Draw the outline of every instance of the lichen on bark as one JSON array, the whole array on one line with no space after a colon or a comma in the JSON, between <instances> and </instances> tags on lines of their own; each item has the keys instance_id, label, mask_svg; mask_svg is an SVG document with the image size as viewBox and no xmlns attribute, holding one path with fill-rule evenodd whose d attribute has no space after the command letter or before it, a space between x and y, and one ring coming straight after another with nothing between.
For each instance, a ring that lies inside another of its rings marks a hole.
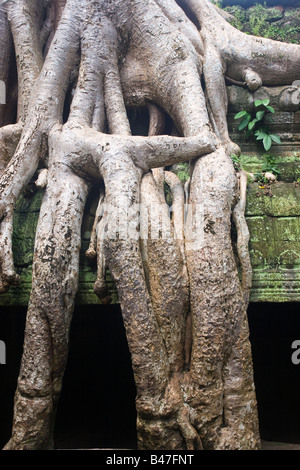
<instances>
[{"instance_id":1,"label":"lichen on bark","mask_svg":"<svg viewBox=\"0 0 300 470\"><path fill-rule=\"evenodd\" d=\"M52 449L55 415L68 353L69 331L77 288L82 216L88 195L93 186L98 186L100 195L88 256L97 257L98 268L95 291L104 302L109 302L103 273L109 268L117 288L129 346L137 391L136 399L138 442L139 449L258 449L260 444L250 345L246 313L251 283L251 269L247 248L249 236L244 218L245 198L245 177L235 173L230 154L239 152L239 147L230 140L226 123L227 100L225 78L245 84L252 90L260 86L293 82L300 70L300 47L247 36L234 29L208 0L130 0L66 1L8 0L2 4L2 24L12 32L18 71L18 115L0 133L1 158L0 239L0 292L19 282L13 264L12 239L13 210L20 193L38 170L43 170L36 185L45 187L36 235L31 292L27 315L24 349L15 398L12 436L5 449ZM149 136L132 135L127 109L136 106L146 108L149 113ZM192 177L184 192L172 169L173 164L190 160ZM124 237L119 229L110 233L111 222L118 214L127 217ZM232 220L238 232L238 259L234 253L231 236ZM173 203L172 212L168 209L163 193L164 184L169 186ZM164 116L171 120L173 127L167 135ZM241 267L243 277L240 281L237 264ZM284 51L285 61L277 60Z\"/></svg>"}]
</instances>

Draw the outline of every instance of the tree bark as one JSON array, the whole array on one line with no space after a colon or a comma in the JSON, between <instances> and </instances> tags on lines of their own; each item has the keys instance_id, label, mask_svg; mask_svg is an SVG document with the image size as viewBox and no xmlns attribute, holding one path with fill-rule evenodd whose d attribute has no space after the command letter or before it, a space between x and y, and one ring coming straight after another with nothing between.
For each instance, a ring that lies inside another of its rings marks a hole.
<instances>
[{"instance_id":1,"label":"tree bark","mask_svg":"<svg viewBox=\"0 0 300 470\"><path fill-rule=\"evenodd\" d=\"M87 256L98 258L94 290L104 304L111 301L104 279L105 268L109 268L117 288L129 346L137 391L136 399L138 442L139 449L258 449L260 443L247 315L251 278L251 268L248 250L249 236L245 219L245 176L236 174L230 156L240 150L229 138L226 121L227 101L225 78L246 83L249 88L289 82L299 75L300 47L251 37L234 30L209 0L144 0L62 1L10 0L2 4L7 16L1 16L0 27L6 38L0 49L0 61L11 55L10 31L14 44L18 74L18 116L16 122L0 129L0 293L20 281L14 269L12 246L13 209L18 197L38 170L43 170L36 184L46 186L36 235L31 292L27 316L24 350L15 400L12 436L5 449L52 449L55 415L68 353L69 332L78 281L81 223L88 194L93 185L98 186L100 197ZM148 137L132 135L127 107L143 106L149 113ZM172 170L174 163L190 161L191 175L188 193ZM237 252L242 275L240 280L231 238L232 219L238 233ZM168 207L164 193L165 184L169 188L173 207ZM165 115L172 121L173 131L167 136Z\"/></svg>"}]
</instances>

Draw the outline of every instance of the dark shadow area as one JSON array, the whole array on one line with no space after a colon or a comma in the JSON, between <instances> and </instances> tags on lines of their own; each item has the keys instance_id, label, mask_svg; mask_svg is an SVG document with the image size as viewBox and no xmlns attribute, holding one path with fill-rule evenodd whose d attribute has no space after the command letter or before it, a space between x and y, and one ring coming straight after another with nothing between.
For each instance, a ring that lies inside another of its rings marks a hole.
<instances>
[{"instance_id":1,"label":"dark shadow area","mask_svg":"<svg viewBox=\"0 0 300 470\"><path fill-rule=\"evenodd\" d=\"M62 393L56 421L56 434L55 444L56 448L136 448L136 440L135 388L129 353L120 309L118 305L106 306L96 306L80 306L75 309L71 330L69 358L64 380Z\"/></svg>"},{"instance_id":2,"label":"dark shadow area","mask_svg":"<svg viewBox=\"0 0 300 470\"><path fill-rule=\"evenodd\" d=\"M6 365L0 365L0 450L10 438L13 416L13 405L14 395L16 387L23 346L24 332L26 313L26 308L18 307L0 307L0 339L6 344Z\"/></svg>"},{"instance_id":3,"label":"dark shadow area","mask_svg":"<svg viewBox=\"0 0 300 470\"><path fill-rule=\"evenodd\" d=\"M136 433L135 388L129 353L120 309L118 305L105 307L89 305L75 307L70 336L70 350L56 422L55 437L55 447L60 449L81 448L128 448L132 449L136 447ZM2 449L10 437L13 417L13 403L22 352L26 312L25 308L2 307L0 311L0 339L6 343L6 365L0 365L0 448Z\"/></svg>"},{"instance_id":4,"label":"dark shadow area","mask_svg":"<svg viewBox=\"0 0 300 470\"><path fill-rule=\"evenodd\" d=\"M136 434L135 389L128 346L119 305L107 306L76 306L72 325L70 339L70 351L56 423L55 446L60 449L81 448L105 448L132 449L136 447ZM299 304L291 303L269 304L265 303L254 303L249 306L248 313L260 423L261 436L263 440L300 444L300 409L299 404L300 374L300 365L293 364L291 357L294 351L291 347L294 340L300 339L300 319ZM13 397L16 386L22 350L26 308L8 307L0 310L0 339L6 343L6 365L0 365L0 448L4 445L10 437L13 408Z\"/></svg>"},{"instance_id":5,"label":"dark shadow area","mask_svg":"<svg viewBox=\"0 0 300 470\"><path fill-rule=\"evenodd\" d=\"M149 127L150 121L149 112L147 107L127 107L127 116L130 124L132 135L148 136ZM166 112L159 108L162 114L164 122L164 128L162 134L167 135L171 135L175 128L172 120L170 116Z\"/></svg>"},{"instance_id":6,"label":"dark shadow area","mask_svg":"<svg viewBox=\"0 0 300 470\"><path fill-rule=\"evenodd\" d=\"M299 401L300 379L300 365L294 365L291 358L294 351L291 347L294 340L300 340L300 318L299 303L253 303L249 305L248 314L253 357L256 390L257 396L261 436L262 440L295 443L300 443L300 410Z\"/></svg>"}]
</instances>

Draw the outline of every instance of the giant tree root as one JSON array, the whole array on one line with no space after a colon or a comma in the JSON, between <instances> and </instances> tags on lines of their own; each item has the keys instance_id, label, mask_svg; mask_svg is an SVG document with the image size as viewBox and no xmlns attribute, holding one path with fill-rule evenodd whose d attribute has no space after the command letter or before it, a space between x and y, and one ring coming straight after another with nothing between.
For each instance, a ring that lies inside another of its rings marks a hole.
<instances>
[{"instance_id":1,"label":"giant tree root","mask_svg":"<svg viewBox=\"0 0 300 470\"><path fill-rule=\"evenodd\" d=\"M46 187L38 223L33 264L32 287L27 317L24 350L16 394L12 436L5 449L52 449L55 415L68 353L69 331L78 283L81 220L91 185L98 185L101 190L88 256L97 257L97 274L94 289L104 304L110 301L104 279L105 269L109 268L117 287L131 356L136 386L138 444L140 449L258 449L260 444L250 345L246 312L251 284L251 269L248 250L248 233L245 221L245 177L235 175L230 153L240 151L229 138L226 122L227 103L225 78L246 83L249 88L292 81L299 74L300 47L251 37L234 30L208 0L184 0L177 4L172 0L59 1L5 1L16 52L19 80L18 123L0 130L0 190L0 293L19 282L13 261L12 234L14 206L23 189L39 169L43 169L37 183ZM132 136L127 106L142 106L149 111L148 137ZM191 161L192 174L185 191L170 168L174 163ZM238 233L237 252L242 274L239 278L231 237L232 217ZM165 183L171 189L172 211L166 204L163 191ZM164 136L166 114L176 132ZM0 61L9 54L1 50ZM282 47L287 60L282 63ZM0 23L6 32L8 22Z\"/></svg>"}]
</instances>

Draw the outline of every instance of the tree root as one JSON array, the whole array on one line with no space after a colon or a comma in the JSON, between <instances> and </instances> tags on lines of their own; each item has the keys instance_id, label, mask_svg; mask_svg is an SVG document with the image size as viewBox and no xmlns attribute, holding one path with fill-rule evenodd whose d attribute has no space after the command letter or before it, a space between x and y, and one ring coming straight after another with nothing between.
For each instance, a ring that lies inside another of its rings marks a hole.
<instances>
[{"instance_id":1,"label":"tree root","mask_svg":"<svg viewBox=\"0 0 300 470\"><path fill-rule=\"evenodd\" d=\"M300 47L254 39L234 30L207 0L183 0L184 10L169 0L99 2L72 0L52 2L52 11L48 2L16 1L7 4L19 69L18 124L0 130L1 195L0 204L0 292L19 281L14 270L11 243L14 205L24 187L39 168L45 169L36 182L45 189L37 233L33 267L33 281L28 312L24 352L16 396L13 436L6 448L45 448L51 445L52 418L60 391L68 350L68 336L78 281L81 220L88 191L94 181L104 183L105 190L100 197L87 256L97 257L97 277L94 288L103 303L110 301L105 283L105 268L109 268L117 288L129 345L137 390L139 446L153 449L258 448L257 415L246 315L251 279L247 228L245 222L245 174L240 175L240 199L236 206L237 180L230 157L231 152L238 153L239 149L229 138L226 120L227 102L225 78L244 83L252 90L264 84L283 83L299 77ZM126 106L148 106L150 121L148 137L132 136ZM164 168L191 159L193 172L184 192L175 175ZM230 229L232 215L238 231L238 252L243 274L240 282L234 258ZM160 236L149 237L150 226L140 230L152 210L151 204L159 206L152 227ZM164 183L170 187L173 204L171 216L164 197ZM165 135L165 115L172 120L176 135ZM122 221L127 216L126 235L122 235L122 226L111 226L116 215ZM285 66L278 58L278 52L288 57ZM40 20L39 27L33 20L35 12ZM188 206L184 211L184 198Z\"/></svg>"},{"instance_id":2,"label":"tree root","mask_svg":"<svg viewBox=\"0 0 300 470\"><path fill-rule=\"evenodd\" d=\"M104 217L105 205L105 194L101 192L95 216L94 224L92 230L90 242L88 250L86 252L86 256L90 259L97 257L97 279L94 285L94 292L99 298L103 304L110 304L112 300L109 290L105 281L106 264L105 259L103 241L104 235L104 225L105 221Z\"/></svg>"},{"instance_id":3,"label":"tree root","mask_svg":"<svg viewBox=\"0 0 300 470\"><path fill-rule=\"evenodd\" d=\"M233 218L237 231L237 247L238 255L242 270L242 287L244 295L244 301L246 306L248 305L250 294L250 290L252 286L252 270L248 246L249 246L249 231L245 217L246 200L247 182L247 174L242 171L239 175L240 198L233 210Z\"/></svg>"}]
</instances>

